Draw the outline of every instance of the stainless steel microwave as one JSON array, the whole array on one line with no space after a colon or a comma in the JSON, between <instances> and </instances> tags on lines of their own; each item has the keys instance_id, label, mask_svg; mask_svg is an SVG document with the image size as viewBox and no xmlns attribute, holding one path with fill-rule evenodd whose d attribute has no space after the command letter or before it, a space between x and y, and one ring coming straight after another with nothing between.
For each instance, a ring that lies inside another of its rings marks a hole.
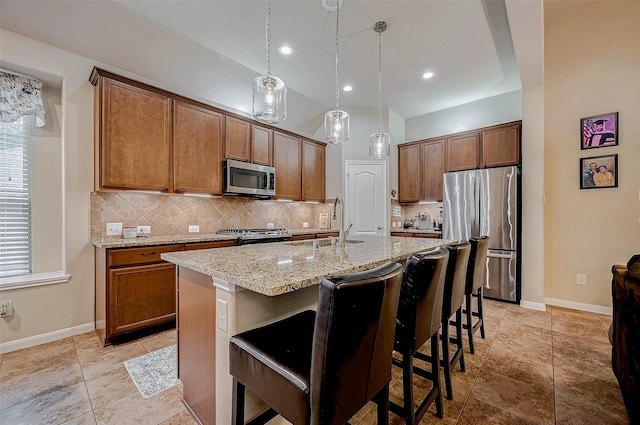
<instances>
[{"instance_id":1,"label":"stainless steel microwave","mask_svg":"<svg viewBox=\"0 0 640 425\"><path fill-rule=\"evenodd\" d=\"M224 160L224 186L223 193L228 194L262 196L275 196L275 168L273 167L232 160Z\"/></svg>"}]
</instances>

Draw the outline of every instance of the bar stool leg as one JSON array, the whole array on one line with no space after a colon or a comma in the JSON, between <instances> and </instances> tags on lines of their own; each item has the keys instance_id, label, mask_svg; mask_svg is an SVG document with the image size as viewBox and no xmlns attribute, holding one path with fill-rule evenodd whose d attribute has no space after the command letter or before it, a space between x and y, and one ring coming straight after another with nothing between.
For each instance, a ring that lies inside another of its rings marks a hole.
<instances>
[{"instance_id":1,"label":"bar stool leg","mask_svg":"<svg viewBox=\"0 0 640 425\"><path fill-rule=\"evenodd\" d=\"M445 383L446 393L446 398L449 400L453 400L452 384L451 379L451 368L449 354L449 319L447 319L442 321L442 333L441 338L442 344L443 358L442 363L444 370Z\"/></svg>"},{"instance_id":2,"label":"bar stool leg","mask_svg":"<svg viewBox=\"0 0 640 425\"><path fill-rule=\"evenodd\" d=\"M484 322L483 315L483 288L481 285L478 289L478 315L480 322L480 326L481 336L484 340L485 336Z\"/></svg>"},{"instance_id":3,"label":"bar stool leg","mask_svg":"<svg viewBox=\"0 0 640 425\"><path fill-rule=\"evenodd\" d=\"M232 404L232 425L244 425L244 412L245 390L245 386L238 382L234 377L233 381Z\"/></svg>"},{"instance_id":4,"label":"bar stool leg","mask_svg":"<svg viewBox=\"0 0 640 425\"><path fill-rule=\"evenodd\" d=\"M473 314L472 303L472 294L465 294L466 311L465 309L466 317L466 325L468 336L469 346L471 354L474 354L473 334L474 329L472 323Z\"/></svg>"},{"instance_id":5,"label":"bar stool leg","mask_svg":"<svg viewBox=\"0 0 640 425\"><path fill-rule=\"evenodd\" d=\"M377 405L377 425L389 425L389 387L387 384L376 396L374 399Z\"/></svg>"},{"instance_id":6,"label":"bar stool leg","mask_svg":"<svg viewBox=\"0 0 640 425\"><path fill-rule=\"evenodd\" d=\"M439 348L438 350L439 340L438 342L439 335L437 332L431 339L431 367L432 373L434 380L433 384L436 388L436 397L435 401L436 405L436 414L438 418L443 419L443 412L442 393L439 369L440 369L439 360ZM409 424L407 421L407 425Z\"/></svg>"},{"instance_id":7,"label":"bar stool leg","mask_svg":"<svg viewBox=\"0 0 640 425\"><path fill-rule=\"evenodd\" d=\"M462 315L462 305L456 312L456 325L455 323L456 330L456 341L457 349L460 354L460 371L465 372L464 356L463 343L463 338Z\"/></svg>"},{"instance_id":8,"label":"bar stool leg","mask_svg":"<svg viewBox=\"0 0 640 425\"><path fill-rule=\"evenodd\" d=\"M403 394L404 398L403 402L404 406L404 410L406 417L406 425L414 425L416 422L413 401L413 356L403 354Z\"/></svg>"}]
</instances>

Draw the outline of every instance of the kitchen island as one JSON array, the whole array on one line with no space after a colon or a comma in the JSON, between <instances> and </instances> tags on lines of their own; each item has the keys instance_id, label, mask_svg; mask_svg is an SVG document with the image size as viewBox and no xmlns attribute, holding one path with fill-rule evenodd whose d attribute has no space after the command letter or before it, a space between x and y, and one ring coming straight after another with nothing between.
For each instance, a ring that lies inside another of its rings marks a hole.
<instances>
[{"instance_id":1,"label":"kitchen island","mask_svg":"<svg viewBox=\"0 0 640 425\"><path fill-rule=\"evenodd\" d=\"M403 262L412 253L427 251L451 242L446 240L394 237L353 236L343 247L332 247L327 239L317 239L318 248L313 247L314 240L250 245L216 249L163 253L162 259L177 264L178 284L178 373L183 385L184 402L194 416L204 425L231 424L232 377L228 374L228 345L230 336L306 309L314 309L317 301L319 279L326 275L351 273L372 268L390 261ZM264 408L261 403L247 391L246 414L249 419Z\"/></svg>"}]
</instances>

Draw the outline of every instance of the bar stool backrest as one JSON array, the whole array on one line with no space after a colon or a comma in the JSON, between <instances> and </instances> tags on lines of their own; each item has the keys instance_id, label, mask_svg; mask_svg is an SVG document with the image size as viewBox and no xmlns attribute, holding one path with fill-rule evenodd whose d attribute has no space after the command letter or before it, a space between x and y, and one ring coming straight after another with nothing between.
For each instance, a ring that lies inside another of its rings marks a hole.
<instances>
[{"instance_id":1,"label":"bar stool backrest","mask_svg":"<svg viewBox=\"0 0 640 425\"><path fill-rule=\"evenodd\" d=\"M329 276L321 279L314 334L311 370L311 424L344 424L390 381L394 330L402 277L402 266L398 263L388 263L373 269L342 276Z\"/></svg>"},{"instance_id":2,"label":"bar stool backrest","mask_svg":"<svg viewBox=\"0 0 640 425\"><path fill-rule=\"evenodd\" d=\"M438 331L441 321L446 267L449 256L448 250L444 246L429 252L412 255L408 258L405 268L396 322L395 349L403 353L412 354L417 350L433 335Z\"/></svg>"},{"instance_id":3,"label":"bar stool backrest","mask_svg":"<svg viewBox=\"0 0 640 425\"><path fill-rule=\"evenodd\" d=\"M487 236L476 238L472 238L469 240L471 247L470 256L468 266L466 288L465 293L469 295L485 284L486 276L487 255L489 243L489 237Z\"/></svg>"},{"instance_id":4,"label":"bar stool backrest","mask_svg":"<svg viewBox=\"0 0 640 425\"><path fill-rule=\"evenodd\" d=\"M446 274L442 320L448 320L458 309L464 303L465 297L465 291L467 274L467 270L470 252L470 242L461 242L447 245L449 252L449 260Z\"/></svg>"}]
</instances>

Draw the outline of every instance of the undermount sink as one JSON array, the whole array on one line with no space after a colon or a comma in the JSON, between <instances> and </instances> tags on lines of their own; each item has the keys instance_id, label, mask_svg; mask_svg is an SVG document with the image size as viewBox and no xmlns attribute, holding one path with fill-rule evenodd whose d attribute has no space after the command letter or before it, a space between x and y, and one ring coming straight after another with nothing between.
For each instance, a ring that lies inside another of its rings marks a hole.
<instances>
[{"instance_id":1,"label":"undermount sink","mask_svg":"<svg viewBox=\"0 0 640 425\"><path fill-rule=\"evenodd\" d=\"M327 238L323 238L321 239L315 239L299 241L290 242L286 243L287 245L298 246L309 246L309 247L313 246L314 242L320 247L331 246L331 240ZM344 241L347 243L363 243L363 240L347 239ZM336 237L336 239L336 245L338 242Z\"/></svg>"}]
</instances>

